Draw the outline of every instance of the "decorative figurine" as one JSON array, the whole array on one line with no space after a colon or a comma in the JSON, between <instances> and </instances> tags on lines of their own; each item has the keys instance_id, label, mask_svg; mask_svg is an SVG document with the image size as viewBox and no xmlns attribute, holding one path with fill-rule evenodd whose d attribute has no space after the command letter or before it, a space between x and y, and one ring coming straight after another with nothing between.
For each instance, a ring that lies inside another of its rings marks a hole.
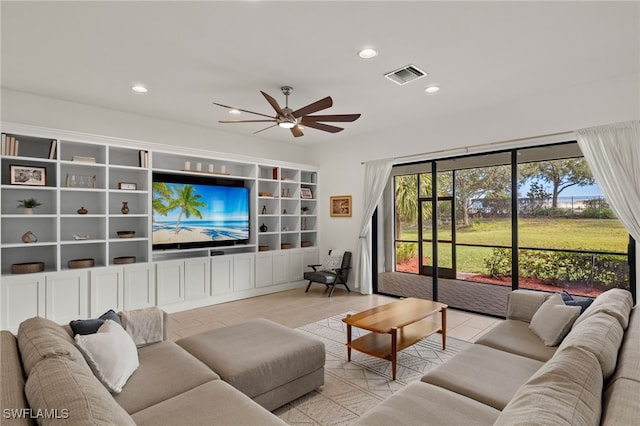
<instances>
[{"instance_id":1,"label":"decorative figurine","mask_svg":"<svg viewBox=\"0 0 640 426\"><path fill-rule=\"evenodd\" d=\"M27 231L27 232L23 234L21 238L22 238L23 243L34 243L38 241L37 237L31 232L33 231Z\"/></svg>"}]
</instances>

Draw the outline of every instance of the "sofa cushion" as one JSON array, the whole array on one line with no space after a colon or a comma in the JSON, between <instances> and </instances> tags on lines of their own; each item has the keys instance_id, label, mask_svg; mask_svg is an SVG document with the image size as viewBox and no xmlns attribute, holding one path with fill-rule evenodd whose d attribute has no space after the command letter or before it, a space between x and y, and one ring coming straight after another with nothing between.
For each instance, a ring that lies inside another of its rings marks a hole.
<instances>
[{"instance_id":1,"label":"sofa cushion","mask_svg":"<svg viewBox=\"0 0 640 426\"><path fill-rule=\"evenodd\" d=\"M626 290L614 288L607 291L599 295L594 301L574 323L574 327L579 324L590 316L600 312L606 313L616 318L624 329L626 329L628 325L629 317L633 304L632 294Z\"/></svg>"},{"instance_id":2,"label":"sofa cushion","mask_svg":"<svg viewBox=\"0 0 640 426\"><path fill-rule=\"evenodd\" d=\"M134 425L133 419L115 402L108 391L95 377L91 371L64 357L54 357L45 359L34 366L26 382L25 391L31 408L35 414L40 410L45 410L57 418L38 417L40 425L54 424L99 425Z\"/></svg>"},{"instance_id":3,"label":"sofa cushion","mask_svg":"<svg viewBox=\"0 0 640 426\"><path fill-rule=\"evenodd\" d=\"M72 338L66 330L60 325L50 320L40 317L33 317L22 322L19 327L18 334L18 343L25 373L30 376L31 370L37 363L46 358L53 357L64 356L85 366L87 371L91 371L85 361L83 356L75 346Z\"/></svg>"},{"instance_id":4,"label":"sofa cushion","mask_svg":"<svg viewBox=\"0 0 640 426\"><path fill-rule=\"evenodd\" d=\"M367 426L413 425L422 425L426 424L458 426L463 425L490 425L496 420L500 412L492 407L483 404L475 400L439 387L426 383L414 381L366 413L356 421L354 425Z\"/></svg>"},{"instance_id":5,"label":"sofa cushion","mask_svg":"<svg viewBox=\"0 0 640 426\"><path fill-rule=\"evenodd\" d=\"M619 351L616 370L610 380L611 383L619 378L626 378L640 382L640 350L638 350L638 342L640 342L640 315L637 307L632 310L630 317L629 325L624 335L622 344Z\"/></svg>"},{"instance_id":6,"label":"sofa cushion","mask_svg":"<svg viewBox=\"0 0 640 426\"><path fill-rule=\"evenodd\" d=\"M530 322L535 313L548 297L549 293L526 290L515 290L508 294L507 319L509 319Z\"/></svg>"},{"instance_id":7,"label":"sofa cushion","mask_svg":"<svg viewBox=\"0 0 640 426\"><path fill-rule=\"evenodd\" d=\"M134 413L189 390L209 381L219 379L218 375L201 362L171 341L165 341L146 346L138 350L139 368L132 374L122 392L114 396L115 400L130 414Z\"/></svg>"},{"instance_id":8,"label":"sofa cushion","mask_svg":"<svg viewBox=\"0 0 640 426\"><path fill-rule=\"evenodd\" d=\"M423 382L432 384L466 396L497 409L502 410L512 398L520 386L524 384L543 364L539 361L480 345L474 345L462 351L445 363L431 370L421 378ZM487 383L491 383L491 392L487 392Z\"/></svg>"},{"instance_id":9,"label":"sofa cushion","mask_svg":"<svg viewBox=\"0 0 640 426\"><path fill-rule=\"evenodd\" d=\"M113 310L109 310L103 314L98 318L91 319L77 320L71 321L69 325L74 335L80 334L81 335L92 334L96 333L106 320L108 319L112 320L121 325L121 321L119 316Z\"/></svg>"},{"instance_id":10,"label":"sofa cushion","mask_svg":"<svg viewBox=\"0 0 640 426\"><path fill-rule=\"evenodd\" d=\"M137 348L129 335L120 324L108 318L95 334L81 335L76 335L75 340L77 344L97 378L113 393L120 393L128 379L139 366Z\"/></svg>"},{"instance_id":11,"label":"sofa cushion","mask_svg":"<svg viewBox=\"0 0 640 426\"><path fill-rule=\"evenodd\" d=\"M572 330L559 347L559 350L569 346L581 348L594 354L599 361L602 371L605 383L613 373L616 367L618 353L624 332L618 321L614 318L604 313L598 313L591 316Z\"/></svg>"},{"instance_id":12,"label":"sofa cushion","mask_svg":"<svg viewBox=\"0 0 640 426\"><path fill-rule=\"evenodd\" d=\"M581 308L577 306L566 306L562 300L562 297L558 294L554 294L545 301L536 312L531 320L529 328L548 346L557 346L567 334L576 319L581 312Z\"/></svg>"},{"instance_id":13,"label":"sofa cushion","mask_svg":"<svg viewBox=\"0 0 640 426\"><path fill-rule=\"evenodd\" d=\"M530 424L551 425L598 425L600 420L602 387L603 381L599 363L593 354L582 349L573 347L567 347L559 351L518 390L513 398L501 413L496 422L495 426L506 426Z\"/></svg>"},{"instance_id":14,"label":"sofa cushion","mask_svg":"<svg viewBox=\"0 0 640 426\"><path fill-rule=\"evenodd\" d=\"M10 332L6 330L1 330L0 335L0 408L7 409L21 410L29 407L27 400L24 394L25 378L20 356L16 337ZM28 416L13 417L9 420L3 411L3 424L14 425L29 425L34 423Z\"/></svg>"},{"instance_id":15,"label":"sofa cushion","mask_svg":"<svg viewBox=\"0 0 640 426\"><path fill-rule=\"evenodd\" d=\"M222 379L250 397L255 397L324 367L325 359L325 351L323 343L300 332L265 319L259 319L220 328L181 339L176 342L220 375Z\"/></svg>"},{"instance_id":16,"label":"sofa cushion","mask_svg":"<svg viewBox=\"0 0 640 426\"><path fill-rule=\"evenodd\" d=\"M545 345L533 332L529 330L529 322L514 320L507 320L500 323L477 340L475 344L480 344L498 349L544 362L550 359L556 351L558 347L550 347Z\"/></svg>"},{"instance_id":17,"label":"sofa cushion","mask_svg":"<svg viewBox=\"0 0 640 426\"><path fill-rule=\"evenodd\" d=\"M638 395L640 395L640 382L624 378L620 378L611 384L605 391L603 401L603 409L601 421L602 426L638 425Z\"/></svg>"},{"instance_id":18,"label":"sofa cushion","mask_svg":"<svg viewBox=\"0 0 640 426\"><path fill-rule=\"evenodd\" d=\"M147 425L153 426L162 425L209 425L213 424L226 425L239 425L282 426L287 425L283 421L222 380L215 380L201 385L131 415L138 426Z\"/></svg>"}]
</instances>

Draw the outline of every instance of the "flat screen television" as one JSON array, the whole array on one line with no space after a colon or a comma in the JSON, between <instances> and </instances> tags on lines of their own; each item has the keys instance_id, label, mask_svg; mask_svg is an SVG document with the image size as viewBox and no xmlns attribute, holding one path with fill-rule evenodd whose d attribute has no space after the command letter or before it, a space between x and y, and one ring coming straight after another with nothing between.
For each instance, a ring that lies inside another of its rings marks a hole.
<instances>
[{"instance_id":1,"label":"flat screen television","mask_svg":"<svg viewBox=\"0 0 640 426\"><path fill-rule=\"evenodd\" d=\"M244 187L242 181L211 177L200 177L159 173L153 173L152 220L152 239L153 249L181 249L225 246L248 243L249 238L250 220L249 201L249 189Z\"/></svg>"}]
</instances>

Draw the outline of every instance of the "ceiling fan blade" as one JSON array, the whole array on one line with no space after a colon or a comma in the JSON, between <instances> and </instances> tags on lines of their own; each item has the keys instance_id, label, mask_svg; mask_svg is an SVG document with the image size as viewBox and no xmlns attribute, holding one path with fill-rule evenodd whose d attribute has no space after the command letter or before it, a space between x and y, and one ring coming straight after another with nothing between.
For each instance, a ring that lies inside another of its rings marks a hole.
<instances>
[{"instance_id":1,"label":"ceiling fan blade","mask_svg":"<svg viewBox=\"0 0 640 426\"><path fill-rule=\"evenodd\" d=\"M234 107L221 104L213 102L213 104L224 108L231 109L236 109L236 110L244 112L262 116L270 118L274 118L275 117L264 114L247 110Z\"/></svg>"},{"instance_id":2,"label":"ceiling fan blade","mask_svg":"<svg viewBox=\"0 0 640 426\"><path fill-rule=\"evenodd\" d=\"M292 115L297 118L305 116L330 107L334 104L331 97L326 97L306 106L299 109L293 112Z\"/></svg>"},{"instance_id":3,"label":"ceiling fan blade","mask_svg":"<svg viewBox=\"0 0 640 426\"><path fill-rule=\"evenodd\" d=\"M222 123L245 123L264 122L276 122L275 118L270 120L220 120L217 122Z\"/></svg>"},{"instance_id":4,"label":"ceiling fan blade","mask_svg":"<svg viewBox=\"0 0 640 426\"><path fill-rule=\"evenodd\" d=\"M297 125L290 129L294 137L300 137L304 135L301 129Z\"/></svg>"},{"instance_id":5,"label":"ceiling fan blade","mask_svg":"<svg viewBox=\"0 0 640 426\"><path fill-rule=\"evenodd\" d=\"M311 121L318 122L352 122L358 119L362 114L337 114L335 115L309 115L302 117L302 122L307 122Z\"/></svg>"},{"instance_id":6,"label":"ceiling fan blade","mask_svg":"<svg viewBox=\"0 0 640 426\"><path fill-rule=\"evenodd\" d=\"M276 124L272 125L257 131L252 134L256 134L269 129L273 127L277 126L277 122Z\"/></svg>"},{"instance_id":7,"label":"ceiling fan blade","mask_svg":"<svg viewBox=\"0 0 640 426\"><path fill-rule=\"evenodd\" d=\"M269 103L274 109L279 116L284 114L284 113L278 103L273 97L262 91L261 92L262 94Z\"/></svg>"},{"instance_id":8,"label":"ceiling fan blade","mask_svg":"<svg viewBox=\"0 0 640 426\"><path fill-rule=\"evenodd\" d=\"M326 131L332 133L336 133L341 131L345 129L342 128L317 122L311 121L307 122L302 123L304 126L314 128L320 130Z\"/></svg>"}]
</instances>

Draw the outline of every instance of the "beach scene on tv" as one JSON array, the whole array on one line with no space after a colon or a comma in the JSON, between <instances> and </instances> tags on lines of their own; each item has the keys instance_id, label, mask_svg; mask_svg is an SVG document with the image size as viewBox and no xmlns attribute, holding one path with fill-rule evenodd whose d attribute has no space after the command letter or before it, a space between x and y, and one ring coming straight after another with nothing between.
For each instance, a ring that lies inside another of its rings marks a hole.
<instances>
[{"instance_id":1,"label":"beach scene on tv","mask_svg":"<svg viewBox=\"0 0 640 426\"><path fill-rule=\"evenodd\" d=\"M249 222L248 189L243 187L234 187L176 183L153 182L153 244L168 244L197 242L247 240L249 236Z\"/></svg>"}]
</instances>

